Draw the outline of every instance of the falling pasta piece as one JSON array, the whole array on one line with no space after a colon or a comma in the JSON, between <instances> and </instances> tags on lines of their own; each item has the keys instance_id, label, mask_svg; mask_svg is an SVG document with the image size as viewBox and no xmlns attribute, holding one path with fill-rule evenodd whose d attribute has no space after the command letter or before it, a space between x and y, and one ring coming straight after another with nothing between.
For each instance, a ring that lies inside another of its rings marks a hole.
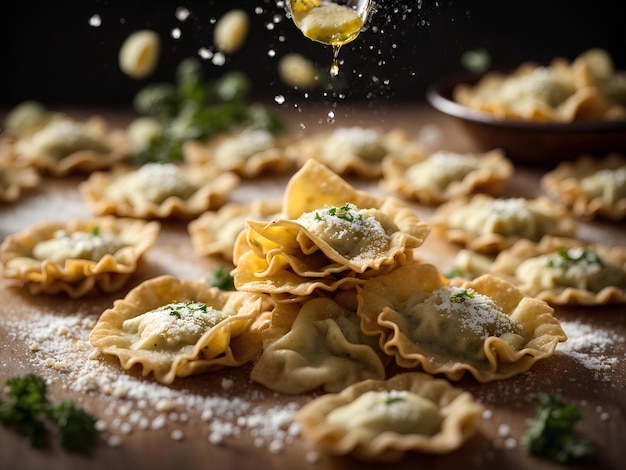
<instances>
[{"instance_id":1,"label":"falling pasta piece","mask_svg":"<svg viewBox=\"0 0 626 470\"><path fill-rule=\"evenodd\" d=\"M155 31L145 29L134 32L127 37L123 43L120 49L118 58L121 71L130 77L136 79L142 79L147 77L153 73L159 61L161 49L161 41L159 36Z\"/></svg>"},{"instance_id":2,"label":"falling pasta piece","mask_svg":"<svg viewBox=\"0 0 626 470\"><path fill-rule=\"evenodd\" d=\"M217 49L226 54L233 54L239 50L243 45L248 35L249 27L249 18L244 10L234 9L224 14L217 22L214 32L214 43Z\"/></svg>"}]
</instances>

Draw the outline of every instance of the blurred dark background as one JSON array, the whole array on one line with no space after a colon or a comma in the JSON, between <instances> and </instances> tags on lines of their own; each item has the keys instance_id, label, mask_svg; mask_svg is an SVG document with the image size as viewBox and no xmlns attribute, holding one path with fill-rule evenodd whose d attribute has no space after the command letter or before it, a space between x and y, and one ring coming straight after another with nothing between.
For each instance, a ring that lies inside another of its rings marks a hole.
<instances>
[{"instance_id":1,"label":"blurred dark background","mask_svg":"<svg viewBox=\"0 0 626 470\"><path fill-rule=\"evenodd\" d=\"M203 63L207 77L218 77L230 70L241 70L253 78L255 97L268 100L280 95L288 98L305 96L302 91L289 89L279 78L276 64L288 52L299 52L327 71L331 61L331 48L304 38L285 14L283 4L274 0L175 0L128 1L100 0L37 2L4 2L0 8L0 107L9 107L27 99L37 100L50 106L84 104L129 105L136 92L148 82L173 81L176 66L184 57L197 56L200 50L214 52L213 35L216 20L227 10L240 7L249 13L251 27L247 41L241 50L219 65L206 58ZM463 69L461 57L468 51L482 49L488 51L494 66L513 66L527 60L547 62L556 56L572 59L584 50L594 47L605 48L612 56L617 68L626 69L626 18L623 0L587 2L554 0L506 1L412 0L378 0L378 5L365 30L355 41L343 47L339 56L343 61L339 79L329 87L309 92L307 99L337 98L369 101L421 99L427 86L440 77ZM117 56L122 42L131 32L144 28L154 29L162 36L163 48L158 68L152 76L139 81L129 78L119 70ZM183 20L180 14L186 10L190 14Z\"/></svg>"}]
</instances>

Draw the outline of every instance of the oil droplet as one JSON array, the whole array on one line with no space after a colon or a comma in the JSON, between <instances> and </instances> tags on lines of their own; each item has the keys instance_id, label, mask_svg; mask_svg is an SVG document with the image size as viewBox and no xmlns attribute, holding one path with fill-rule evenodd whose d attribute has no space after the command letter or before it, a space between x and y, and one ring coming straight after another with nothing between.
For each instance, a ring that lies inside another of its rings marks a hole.
<instances>
[{"instance_id":1,"label":"oil droplet","mask_svg":"<svg viewBox=\"0 0 626 470\"><path fill-rule=\"evenodd\" d=\"M274 101L278 104L283 104L285 101L285 97L282 95L277 95L276 97L275 95Z\"/></svg>"},{"instance_id":2,"label":"oil droplet","mask_svg":"<svg viewBox=\"0 0 626 470\"><path fill-rule=\"evenodd\" d=\"M336 77L339 73L339 67L338 56L340 48L340 46L333 46L333 57L330 69L330 74L332 77Z\"/></svg>"}]
</instances>

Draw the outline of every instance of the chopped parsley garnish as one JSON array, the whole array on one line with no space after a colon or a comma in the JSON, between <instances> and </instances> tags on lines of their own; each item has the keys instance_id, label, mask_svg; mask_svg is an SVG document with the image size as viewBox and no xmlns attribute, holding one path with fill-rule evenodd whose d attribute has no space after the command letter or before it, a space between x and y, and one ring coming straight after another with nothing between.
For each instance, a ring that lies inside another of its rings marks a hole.
<instances>
[{"instance_id":1,"label":"chopped parsley garnish","mask_svg":"<svg viewBox=\"0 0 626 470\"><path fill-rule=\"evenodd\" d=\"M100 228L97 226L95 226L91 229L90 234L93 236L98 236L100 233Z\"/></svg>"},{"instance_id":2,"label":"chopped parsley garnish","mask_svg":"<svg viewBox=\"0 0 626 470\"><path fill-rule=\"evenodd\" d=\"M198 312L207 313L208 308L206 304L202 302L193 302L189 301L183 302L179 302L175 300L168 305L170 311L169 312L170 316L173 316L179 319L182 319L182 313L194 313Z\"/></svg>"},{"instance_id":3,"label":"chopped parsley garnish","mask_svg":"<svg viewBox=\"0 0 626 470\"><path fill-rule=\"evenodd\" d=\"M399 396L390 396L385 400L385 404L388 405L394 404L395 403L404 401L404 398Z\"/></svg>"},{"instance_id":4,"label":"chopped parsley garnish","mask_svg":"<svg viewBox=\"0 0 626 470\"><path fill-rule=\"evenodd\" d=\"M474 298L476 292L472 289L464 289L459 291L455 292L450 296L451 300L455 302L460 303L464 302L466 300Z\"/></svg>"},{"instance_id":5,"label":"chopped parsley garnish","mask_svg":"<svg viewBox=\"0 0 626 470\"><path fill-rule=\"evenodd\" d=\"M547 267L554 267L562 269L566 269L571 266L578 263L583 263L591 265L596 265L603 267L604 265L602 260L598 254L595 251L584 249L579 250L573 249L568 250L564 248L559 248L557 252L558 256L558 260L549 259L547 263Z\"/></svg>"},{"instance_id":6,"label":"chopped parsley garnish","mask_svg":"<svg viewBox=\"0 0 626 470\"><path fill-rule=\"evenodd\" d=\"M211 277L207 280L212 287L216 287L224 291L232 291L236 290L234 284L234 280L230 272L221 265L218 265Z\"/></svg>"},{"instance_id":7,"label":"chopped parsley garnish","mask_svg":"<svg viewBox=\"0 0 626 470\"><path fill-rule=\"evenodd\" d=\"M332 206L326 208L328 215L350 222L359 221L363 219L362 214L355 214L354 210L357 207L349 203L347 203L340 207L336 207ZM315 217L316 220L322 220L321 215L316 210Z\"/></svg>"},{"instance_id":8,"label":"chopped parsley garnish","mask_svg":"<svg viewBox=\"0 0 626 470\"><path fill-rule=\"evenodd\" d=\"M65 401L55 404L48 401L46 396L47 390L47 385L41 377L35 374L29 374L11 378L6 381L8 400L4 401L0 400L0 422L15 429L21 434L28 437L30 444L34 447L42 448L46 446L48 437L48 429L46 421L54 423L58 429L58 435L62 445L67 450L73 452L84 452L95 440L98 433L95 426L97 418L83 410L78 408L70 401Z\"/></svg>"},{"instance_id":9,"label":"chopped parsley garnish","mask_svg":"<svg viewBox=\"0 0 626 470\"><path fill-rule=\"evenodd\" d=\"M594 452L594 446L592 442L578 434L574 429L575 424L582 418L582 414L576 406L564 402L558 394L544 393L538 395L540 405L537 407L535 416L527 421L527 430L520 440L524 449L530 454L552 460L562 464L574 463L591 456Z\"/></svg>"}]
</instances>

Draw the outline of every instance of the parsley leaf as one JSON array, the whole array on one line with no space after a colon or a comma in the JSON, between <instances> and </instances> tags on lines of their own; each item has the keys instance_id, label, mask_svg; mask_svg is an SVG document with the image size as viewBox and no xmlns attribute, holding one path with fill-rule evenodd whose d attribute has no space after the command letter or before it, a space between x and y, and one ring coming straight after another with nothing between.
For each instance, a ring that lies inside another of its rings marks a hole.
<instances>
[{"instance_id":1,"label":"parsley leaf","mask_svg":"<svg viewBox=\"0 0 626 470\"><path fill-rule=\"evenodd\" d=\"M0 422L14 428L21 434L29 438L30 444L34 447L44 447L47 441L46 430L43 419L47 404L46 396L47 385L42 378L34 374L27 374L26 376L9 378L6 382L8 389L8 401L0 403Z\"/></svg>"},{"instance_id":2,"label":"parsley leaf","mask_svg":"<svg viewBox=\"0 0 626 470\"><path fill-rule=\"evenodd\" d=\"M95 426L97 418L83 410L78 408L70 401L65 400L61 402L53 407L51 411L50 416L58 426L60 442L65 449L71 452L81 452L88 448L96 440L98 433Z\"/></svg>"},{"instance_id":3,"label":"parsley leaf","mask_svg":"<svg viewBox=\"0 0 626 470\"><path fill-rule=\"evenodd\" d=\"M41 448L47 444L48 430L46 426L46 419L54 422L58 428L60 441L65 449L72 452L86 451L87 446L93 443L97 435L97 431L95 427L96 418L83 410L77 408L68 400L55 405L49 402L46 397L47 385L41 377L33 373L23 376L18 376L11 378L6 381L9 399L5 402L0 401L0 422L15 429L21 434L28 437L31 446Z\"/></svg>"},{"instance_id":4,"label":"parsley leaf","mask_svg":"<svg viewBox=\"0 0 626 470\"><path fill-rule=\"evenodd\" d=\"M558 257L556 260L552 259L548 259L547 266L550 267L556 267L562 269L566 269L569 267L578 263L583 263L591 265L597 265L602 268L604 264L600 256L594 251L586 249L572 249L568 250L564 248L559 248L557 252Z\"/></svg>"},{"instance_id":5,"label":"parsley leaf","mask_svg":"<svg viewBox=\"0 0 626 470\"><path fill-rule=\"evenodd\" d=\"M582 415L579 409L573 405L565 403L559 395L555 394L543 393L538 396L540 404L537 408L535 416L527 421L527 430L521 439L522 446L530 454L549 459L563 464L574 463L590 456L594 453L594 447L591 441L579 435L574 429L575 424L581 419Z\"/></svg>"},{"instance_id":6,"label":"parsley leaf","mask_svg":"<svg viewBox=\"0 0 626 470\"><path fill-rule=\"evenodd\" d=\"M461 303L468 299L474 298L475 294L474 290L470 288L471 289L465 289L455 292L451 295L451 300L458 303Z\"/></svg>"},{"instance_id":7,"label":"parsley leaf","mask_svg":"<svg viewBox=\"0 0 626 470\"><path fill-rule=\"evenodd\" d=\"M218 265L213 274L209 277L208 282L212 287L216 287L224 291L232 291L236 290L234 284L234 280L230 272L221 265Z\"/></svg>"}]
</instances>

